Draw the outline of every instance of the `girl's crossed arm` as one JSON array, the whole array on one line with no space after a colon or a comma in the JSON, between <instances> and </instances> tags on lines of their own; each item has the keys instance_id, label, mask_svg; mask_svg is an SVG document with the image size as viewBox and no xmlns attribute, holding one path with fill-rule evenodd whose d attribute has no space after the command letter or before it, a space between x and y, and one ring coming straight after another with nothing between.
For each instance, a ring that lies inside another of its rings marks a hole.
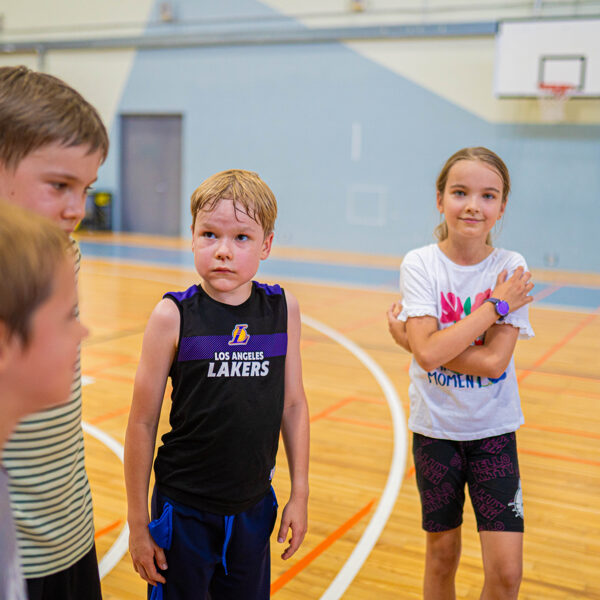
<instances>
[{"instance_id":1,"label":"girl's crossed arm","mask_svg":"<svg viewBox=\"0 0 600 600\"><path fill-rule=\"evenodd\" d=\"M125 441L124 463L130 533L129 547L134 568L143 579L152 585L165 582L164 577L157 571L156 564L163 570L167 568L164 552L154 541L149 532L148 491L158 423L167 379L171 364L175 354L179 334L180 318L178 307L170 300L162 299L151 314L145 331L140 360L135 378L132 404L129 417Z\"/></svg>"},{"instance_id":2,"label":"girl's crossed arm","mask_svg":"<svg viewBox=\"0 0 600 600\"><path fill-rule=\"evenodd\" d=\"M443 365L460 372L494 377L494 373L502 373L512 354L519 331L515 327L496 326L490 334L487 345L471 348L472 341L482 335L496 323L498 316L492 303L484 302L479 308L450 327L439 330L436 317L429 316L408 318L406 326L408 341L416 361L424 370L431 371ZM530 282L531 274L521 266L517 268L509 279L505 270L499 276L492 296L507 301L512 312L532 301L532 297L528 295L534 285Z\"/></svg>"}]
</instances>

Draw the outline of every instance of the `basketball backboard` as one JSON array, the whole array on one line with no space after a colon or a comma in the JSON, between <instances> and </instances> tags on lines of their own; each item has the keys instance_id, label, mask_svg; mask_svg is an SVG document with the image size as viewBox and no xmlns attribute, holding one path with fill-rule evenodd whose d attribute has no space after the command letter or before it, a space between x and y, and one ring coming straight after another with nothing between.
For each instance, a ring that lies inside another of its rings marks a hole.
<instances>
[{"instance_id":1,"label":"basketball backboard","mask_svg":"<svg viewBox=\"0 0 600 600\"><path fill-rule=\"evenodd\" d=\"M538 97L545 92L540 86L565 85L573 88L573 97L600 97L600 18L560 20L508 21L500 23L496 39L496 47L494 92L497 97Z\"/></svg>"}]
</instances>

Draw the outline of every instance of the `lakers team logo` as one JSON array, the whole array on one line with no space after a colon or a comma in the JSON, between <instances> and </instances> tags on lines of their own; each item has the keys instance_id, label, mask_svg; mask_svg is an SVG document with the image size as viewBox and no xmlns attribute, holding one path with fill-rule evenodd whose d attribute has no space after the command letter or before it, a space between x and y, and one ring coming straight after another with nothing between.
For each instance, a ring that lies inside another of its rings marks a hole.
<instances>
[{"instance_id":1,"label":"lakers team logo","mask_svg":"<svg viewBox=\"0 0 600 600\"><path fill-rule=\"evenodd\" d=\"M232 332L232 339L228 341L228 345L235 346L246 345L250 339L250 335L247 331L248 324L237 324Z\"/></svg>"}]
</instances>

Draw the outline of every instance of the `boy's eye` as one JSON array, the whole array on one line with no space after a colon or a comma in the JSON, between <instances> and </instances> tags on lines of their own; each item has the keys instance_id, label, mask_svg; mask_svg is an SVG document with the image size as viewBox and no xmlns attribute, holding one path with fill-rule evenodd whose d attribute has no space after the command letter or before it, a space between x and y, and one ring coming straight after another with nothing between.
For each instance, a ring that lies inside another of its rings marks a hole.
<instances>
[{"instance_id":1,"label":"boy's eye","mask_svg":"<svg viewBox=\"0 0 600 600\"><path fill-rule=\"evenodd\" d=\"M237 237L238 241L244 241L248 240L248 236L245 234L239 234Z\"/></svg>"},{"instance_id":2,"label":"boy's eye","mask_svg":"<svg viewBox=\"0 0 600 600\"><path fill-rule=\"evenodd\" d=\"M202 233L202 237L204 237L209 239L213 239L216 237L214 233L210 231L206 231Z\"/></svg>"},{"instance_id":3,"label":"boy's eye","mask_svg":"<svg viewBox=\"0 0 600 600\"><path fill-rule=\"evenodd\" d=\"M453 192L455 196L456 195L461 197L465 195L465 192L462 190L456 190Z\"/></svg>"},{"instance_id":4,"label":"boy's eye","mask_svg":"<svg viewBox=\"0 0 600 600\"><path fill-rule=\"evenodd\" d=\"M495 195L491 193L487 193L482 196L486 199L494 199L495 197Z\"/></svg>"},{"instance_id":5,"label":"boy's eye","mask_svg":"<svg viewBox=\"0 0 600 600\"><path fill-rule=\"evenodd\" d=\"M68 186L68 184L63 182L52 182L51 185L54 189L58 191L61 191L65 190Z\"/></svg>"}]
</instances>

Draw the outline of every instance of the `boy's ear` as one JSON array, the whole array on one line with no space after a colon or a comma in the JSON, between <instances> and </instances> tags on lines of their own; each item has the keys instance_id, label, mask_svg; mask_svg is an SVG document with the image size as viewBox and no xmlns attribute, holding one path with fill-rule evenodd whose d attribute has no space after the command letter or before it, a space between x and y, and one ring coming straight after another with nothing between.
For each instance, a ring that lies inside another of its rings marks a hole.
<instances>
[{"instance_id":1,"label":"boy's ear","mask_svg":"<svg viewBox=\"0 0 600 600\"><path fill-rule=\"evenodd\" d=\"M8 183L7 185L9 171L8 170L4 163L0 159L0 198L9 201L8 194L9 196Z\"/></svg>"},{"instance_id":2,"label":"boy's ear","mask_svg":"<svg viewBox=\"0 0 600 600\"><path fill-rule=\"evenodd\" d=\"M192 242L191 246L193 252L194 249L194 225L191 225L190 228L192 235Z\"/></svg>"},{"instance_id":3,"label":"boy's ear","mask_svg":"<svg viewBox=\"0 0 600 600\"><path fill-rule=\"evenodd\" d=\"M4 321L0 320L0 373L4 372L10 368L12 349L14 345L13 337L10 333Z\"/></svg>"},{"instance_id":4,"label":"boy's ear","mask_svg":"<svg viewBox=\"0 0 600 600\"><path fill-rule=\"evenodd\" d=\"M272 232L266 236L265 236L262 247L260 259L265 260L269 255L271 250L274 233Z\"/></svg>"}]
</instances>

